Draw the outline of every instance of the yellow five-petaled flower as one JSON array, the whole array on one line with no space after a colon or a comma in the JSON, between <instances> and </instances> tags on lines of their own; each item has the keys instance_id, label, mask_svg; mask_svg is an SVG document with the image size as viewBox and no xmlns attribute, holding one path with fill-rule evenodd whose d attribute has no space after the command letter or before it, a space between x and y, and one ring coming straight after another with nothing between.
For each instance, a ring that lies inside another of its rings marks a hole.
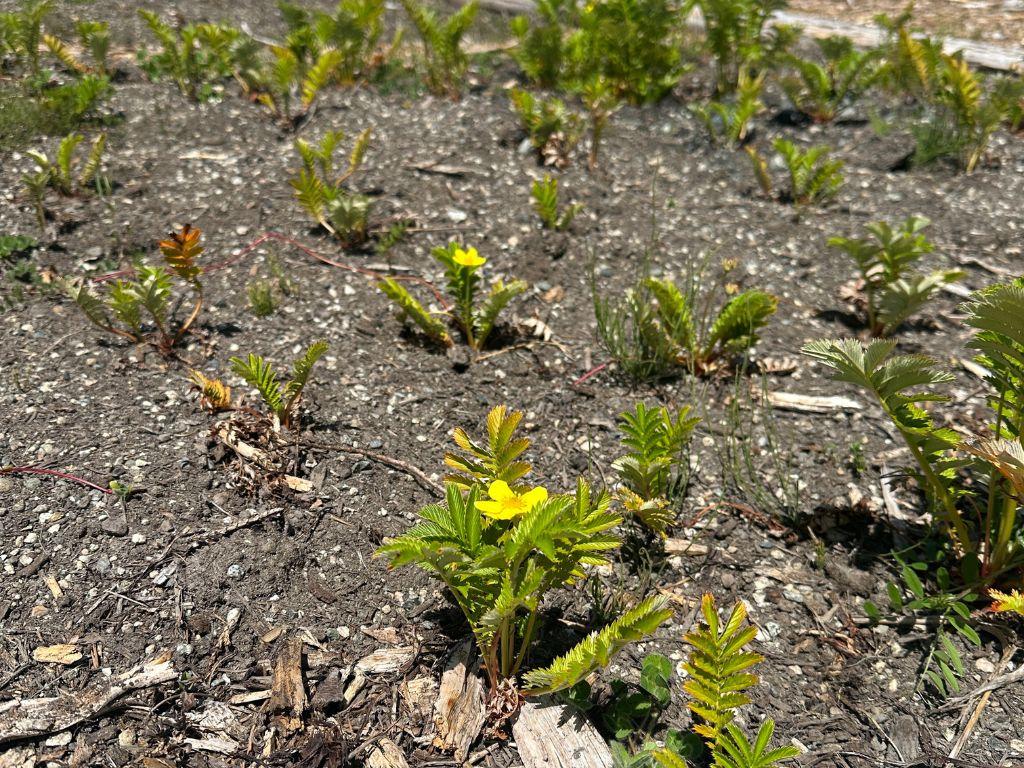
<instances>
[{"instance_id":1,"label":"yellow five-petaled flower","mask_svg":"<svg viewBox=\"0 0 1024 768\"><path fill-rule=\"evenodd\" d=\"M485 258L480 256L475 247L471 247L467 250L457 247L452 258L456 263L467 268L473 269L482 265L486 262Z\"/></svg>"},{"instance_id":2,"label":"yellow five-petaled flower","mask_svg":"<svg viewBox=\"0 0 1024 768\"><path fill-rule=\"evenodd\" d=\"M485 515L492 518L502 520L508 520L524 515L535 506L547 500L548 496L547 489L539 486L520 494L515 493L504 480L495 480L488 488L488 493L490 500L477 501L476 508Z\"/></svg>"}]
</instances>

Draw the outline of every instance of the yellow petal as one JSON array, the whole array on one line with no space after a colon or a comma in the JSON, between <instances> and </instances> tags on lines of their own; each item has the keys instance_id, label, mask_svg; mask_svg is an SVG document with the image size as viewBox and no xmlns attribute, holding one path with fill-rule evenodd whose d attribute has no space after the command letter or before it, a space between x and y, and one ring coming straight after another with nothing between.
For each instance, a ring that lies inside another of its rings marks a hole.
<instances>
[{"instance_id":1,"label":"yellow petal","mask_svg":"<svg viewBox=\"0 0 1024 768\"><path fill-rule=\"evenodd\" d=\"M495 501L499 502L504 500L516 498L516 495L504 480L496 480L489 485L488 492L489 497Z\"/></svg>"},{"instance_id":2,"label":"yellow petal","mask_svg":"<svg viewBox=\"0 0 1024 768\"><path fill-rule=\"evenodd\" d=\"M467 250L456 248L453 259L456 263L466 267L474 268L483 265L487 259L480 256L475 248L472 247Z\"/></svg>"},{"instance_id":3,"label":"yellow petal","mask_svg":"<svg viewBox=\"0 0 1024 768\"><path fill-rule=\"evenodd\" d=\"M546 501L548 497L548 493L545 487L536 487L522 495L521 499L526 509L532 509L533 507Z\"/></svg>"},{"instance_id":4,"label":"yellow petal","mask_svg":"<svg viewBox=\"0 0 1024 768\"><path fill-rule=\"evenodd\" d=\"M478 501L476 505L477 510L486 516L493 519L504 520L512 519L517 513L516 508L503 505L501 503L493 501Z\"/></svg>"}]
</instances>

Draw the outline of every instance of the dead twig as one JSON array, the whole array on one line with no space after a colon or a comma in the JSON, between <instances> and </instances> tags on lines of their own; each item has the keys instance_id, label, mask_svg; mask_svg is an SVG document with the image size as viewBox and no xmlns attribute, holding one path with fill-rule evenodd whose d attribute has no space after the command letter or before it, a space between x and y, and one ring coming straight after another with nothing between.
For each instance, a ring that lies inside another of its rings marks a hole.
<instances>
[{"instance_id":1,"label":"dead twig","mask_svg":"<svg viewBox=\"0 0 1024 768\"><path fill-rule=\"evenodd\" d=\"M425 489L434 494L439 498L443 498L445 494L443 487L433 481L419 468L407 462L393 457L359 448L342 444L327 444L304 440L299 443L305 447L328 451L337 451L353 455L357 455L369 460L392 467L408 474L412 477Z\"/></svg>"}]
</instances>

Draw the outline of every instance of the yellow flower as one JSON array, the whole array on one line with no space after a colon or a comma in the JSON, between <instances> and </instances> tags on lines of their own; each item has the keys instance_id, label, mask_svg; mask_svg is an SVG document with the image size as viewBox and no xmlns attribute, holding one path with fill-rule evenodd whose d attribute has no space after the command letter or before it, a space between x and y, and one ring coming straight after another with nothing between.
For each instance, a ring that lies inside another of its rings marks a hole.
<instances>
[{"instance_id":1,"label":"yellow flower","mask_svg":"<svg viewBox=\"0 0 1024 768\"><path fill-rule=\"evenodd\" d=\"M475 248L471 246L467 251L457 247L453 256L453 260L459 265L473 269L482 265L486 262L485 258L480 256Z\"/></svg>"},{"instance_id":2,"label":"yellow flower","mask_svg":"<svg viewBox=\"0 0 1024 768\"><path fill-rule=\"evenodd\" d=\"M514 492L504 480L496 480L488 487L488 494L491 500L477 501L476 508L485 515L492 518L502 520L508 520L525 514L535 506L547 500L549 492L543 487L536 487L520 495Z\"/></svg>"}]
</instances>

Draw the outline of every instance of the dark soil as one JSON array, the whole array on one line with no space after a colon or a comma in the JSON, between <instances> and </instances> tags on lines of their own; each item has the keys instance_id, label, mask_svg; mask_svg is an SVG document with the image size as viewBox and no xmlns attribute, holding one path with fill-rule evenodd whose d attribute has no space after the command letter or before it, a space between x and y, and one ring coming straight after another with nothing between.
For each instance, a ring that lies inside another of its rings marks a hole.
<instances>
[{"instance_id":1,"label":"dark soil","mask_svg":"<svg viewBox=\"0 0 1024 768\"><path fill-rule=\"evenodd\" d=\"M330 92L301 135L373 129L373 144L355 187L376 196L375 223L408 217L420 228L386 255L390 263L438 280L430 249L458 237L488 256L487 274L523 277L533 288L514 307L504 346L466 370L402 332L387 301L364 275L327 265L277 239L206 276L207 307L177 362L100 334L68 301L40 288L0 318L0 465L38 465L69 472L105 486L114 478L136 489L126 503L74 483L30 475L0 477L0 699L58 695L169 650L181 682L140 693L64 735L10 746L15 765L249 765L332 765L386 733L402 746L413 765L444 765L424 722L398 704L398 680L434 675L468 630L433 580L411 568L392 573L372 553L385 537L403 532L433 495L409 473L375 460L335 450L302 448L295 473L313 480L315 490L302 496L241 483L186 382L189 366L223 378L255 405L246 387L228 371L228 357L255 351L284 367L315 337L331 342L303 401L306 442L343 444L408 462L439 481L454 426L480 432L489 407L502 402L523 410L537 479L567 491L580 473L601 482L619 451L615 417L638 400L693 406L704 418L693 443L693 483L672 536L703 544L708 555L666 557L642 534L614 570L591 577L610 596L625 601L655 587L674 597L677 614L652 641L626 651L603 677L636 678L643 653L660 650L679 662L701 593L713 592L722 606L746 600L766 658L745 725L774 716L778 737L806 747L801 765L943 765L977 699L951 706L917 685L929 633L862 623L864 598L883 604L891 550L913 545L923 533L920 502L911 489L899 488L900 519L889 519L881 499L880 471L910 461L876 407L818 415L749 407L759 378L677 379L654 387L633 385L610 369L575 382L606 359L594 332L590 268L601 292L621 293L646 259L656 273L681 277L701 264L737 259L736 282L778 294L781 304L752 359L796 362L795 372L766 379L768 389L809 394L853 394L797 355L804 341L852 334L836 294L854 270L825 240L873 221L926 214L936 251L929 264L966 269L971 290L1023 270L1024 142L1000 133L983 168L968 177L942 166L907 173L887 170L910 149L904 137L879 138L865 120L808 129L759 121L756 143L766 151L773 136L832 145L846 162L846 183L835 204L800 212L757 195L746 154L713 146L682 100L622 111L612 118L598 173L588 174L582 152L560 177L563 199L586 204L569 234L553 245L530 206L529 183L544 171L521 151L517 125L502 89L515 72L504 65L457 103L386 88ZM190 222L204 230L207 264L227 261L264 232L278 232L335 261L363 269L381 269L383 256L341 250L295 205L287 180L297 164L291 141L260 109L228 92L220 102L197 105L130 68L109 107L124 119L110 131L108 172L116 184L112 197L49 198L54 220L32 259L62 275L99 275L147 255L172 226ZM306 671L312 699L305 732L277 745L264 744L265 700L231 705L244 758L195 749L195 715L214 702L269 688L273 660L289 635L337 656ZM982 424L982 384L956 362L969 357L955 295L944 294L899 335L901 350L928 352L957 372L947 417L968 428ZM956 766L1015 765L1024 761L1024 695L1019 684L994 691ZM416 657L396 674L375 675L347 707L329 687L339 668L388 645L415 645ZM31 159L17 152L0 160L0 232L34 234L34 214L19 192ZM538 654L551 656L585 630L592 609L589 586L554 603ZM272 317L256 318L246 309L245 284L267 271L274 254L299 288ZM966 691L1022 663L1019 653L1003 666L1001 643L986 633L982 649L964 647ZM180 4L183 16L246 20L255 27L274 16L272 2ZM74 642L85 656L73 666L36 663L34 647ZM738 441L751 447L755 467L735 477L721 457ZM665 726L689 727L682 686L676 683ZM546 322L556 343L544 344L523 334L529 317ZM515 748L501 743L486 755L488 765L517 764ZM88 7L90 17L120 18L123 4L102 0ZM430 162L461 167L458 176L416 170ZM130 16L118 33L137 45L139 24ZM740 426L726 418L736 397L744 403ZM234 608L241 614L226 644L219 641ZM868 465L855 473L858 445Z\"/></svg>"}]
</instances>

